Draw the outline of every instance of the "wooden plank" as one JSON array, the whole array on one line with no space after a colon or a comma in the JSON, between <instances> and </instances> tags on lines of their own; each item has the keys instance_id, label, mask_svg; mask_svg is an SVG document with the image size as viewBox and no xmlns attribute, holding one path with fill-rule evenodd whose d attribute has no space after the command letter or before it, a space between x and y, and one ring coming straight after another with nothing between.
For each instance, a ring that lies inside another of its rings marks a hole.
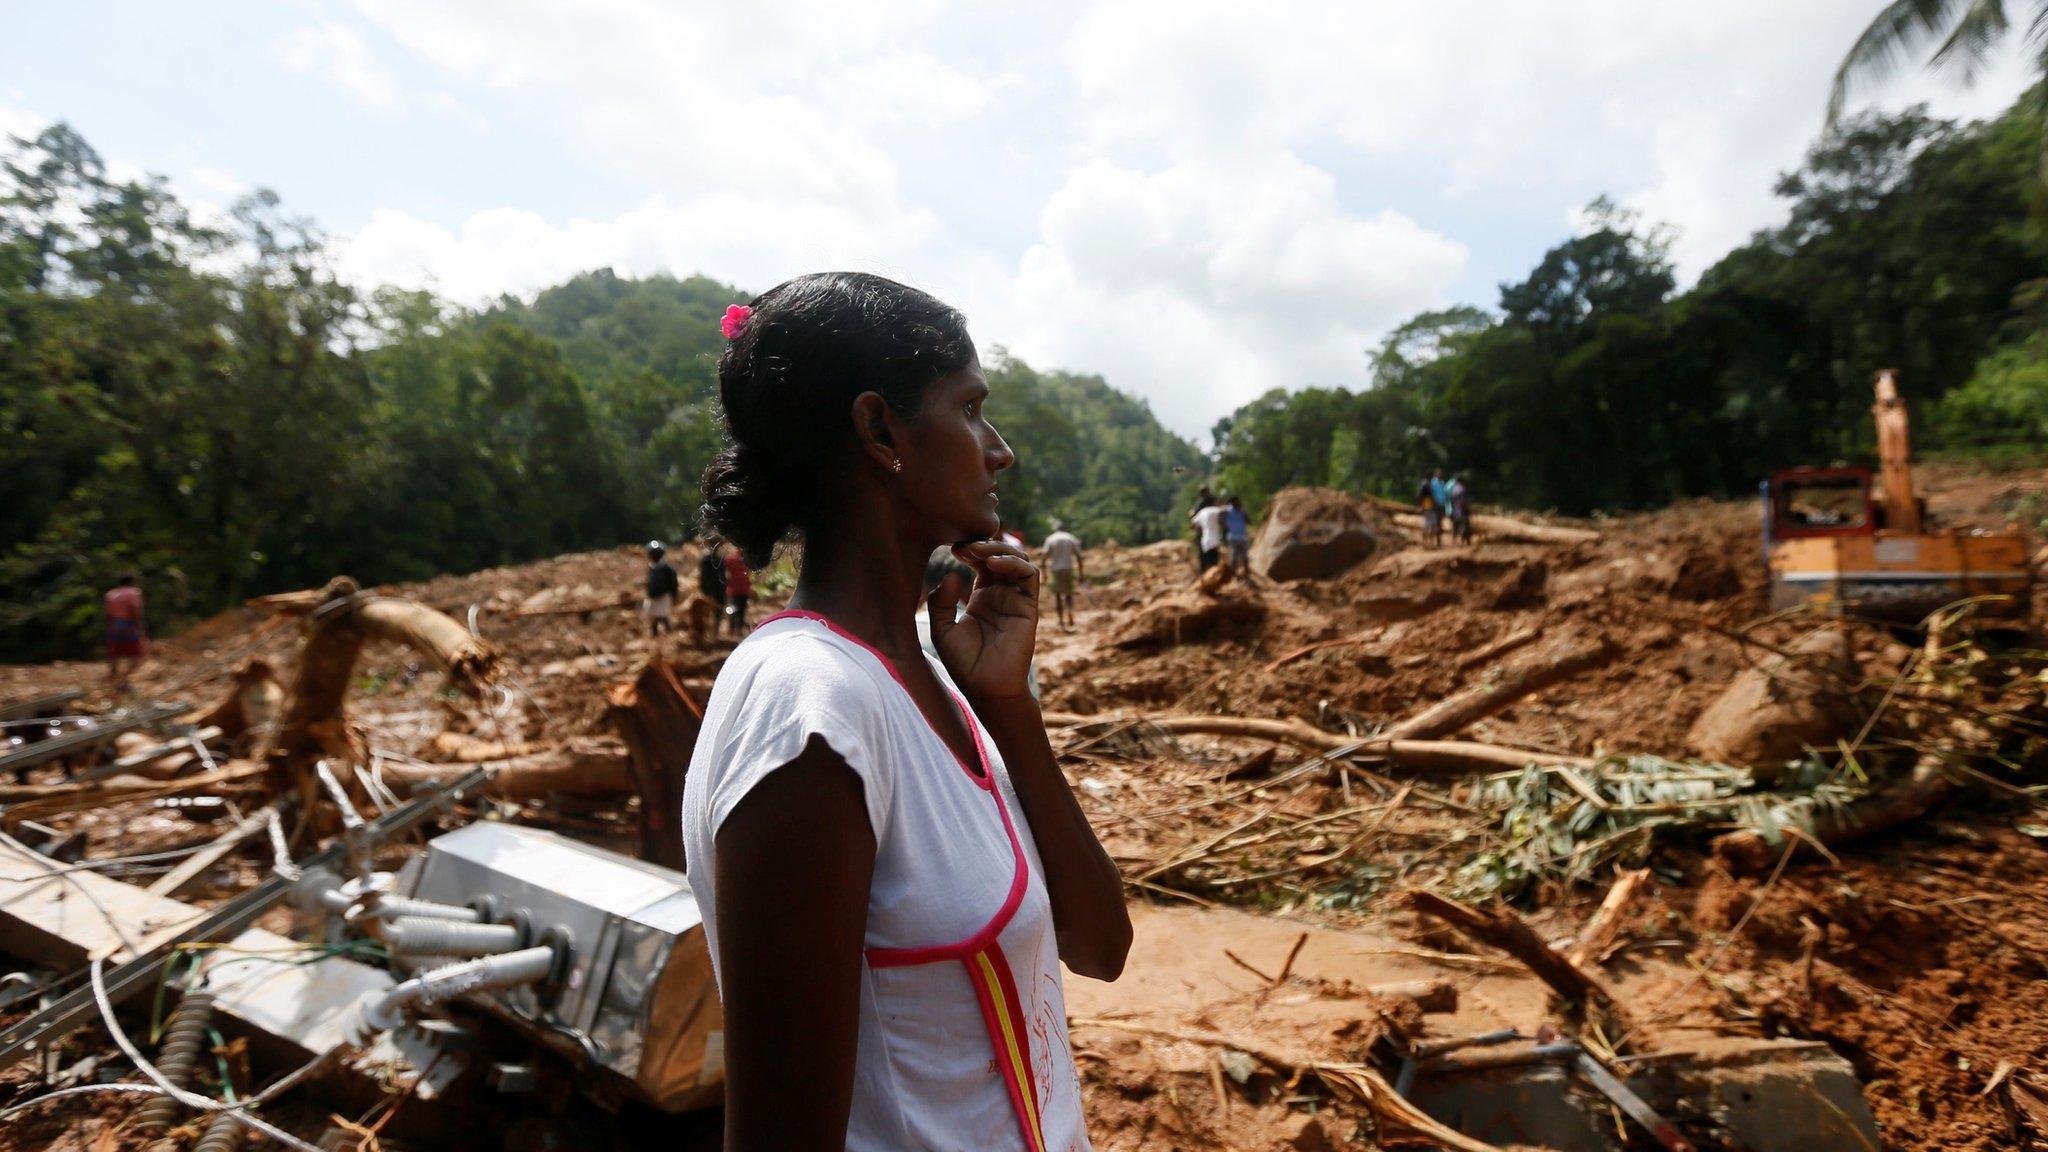
<instances>
[{"instance_id":1,"label":"wooden plank","mask_svg":"<svg viewBox=\"0 0 2048 1152\"><path fill-rule=\"evenodd\" d=\"M251 839L263 834L268 827L269 815L267 810L245 819L211 844L179 863L176 867L149 885L145 890L152 895L174 897L184 888Z\"/></svg>"},{"instance_id":2,"label":"wooden plank","mask_svg":"<svg viewBox=\"0 0 2048 1152\"><path fill-rule=\"evenodd\" d=\"M77 967L99 954L114 962L128 957L131 944L145 949L152 937L173 932L203 916L203 910L88 871L56 871L64 867L31 852L10 838L0 838L0 937L8 954L62 971Z\"/></svg>"}]
</instances>

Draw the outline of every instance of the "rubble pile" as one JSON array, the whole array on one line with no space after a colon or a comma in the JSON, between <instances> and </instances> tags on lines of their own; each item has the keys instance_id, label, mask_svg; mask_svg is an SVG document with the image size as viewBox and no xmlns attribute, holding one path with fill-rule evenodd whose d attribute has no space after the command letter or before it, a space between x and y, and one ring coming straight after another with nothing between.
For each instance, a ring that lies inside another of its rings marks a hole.
<instances>
[{"instance_id":1,"label":"rubble pile","mask_svg":"<svg viewBox=\"0 0 2048 1152\"><path fill-rule=\"evenodd\" d=\"M1700 1147L1996 1148L2048 1137L2048 1030L2031 1010L2048 979L2048 900L2035 889L2044 854L2048 666L2032 636L1977 628L1966 604L1911 633L1767 607L1752 506L1706 502L1590 524L1478 515L1473 547L1422 548L1404 512L1329 491L1277 496L1244 579L1198 580L1188 542L1090 548L1075 631L1041 630L1038 674L1054 748L1137 904L1138 942L1122 982L1069 981L1070 1025L1097 1148L1619 1147L1654 1143L1645 1114ZM96 947L110 965L150 943L122 938L247 901L283 863L346 847L363 875L416 871L433 831L506 820L624 857L675 867L673 821L695 719L733 640L648 635L638 613L639 550L624 547L387 589L329 588L251 603L162 642L136 682L155 710L104 701L94 665L0 668L11 733L70 748L0 781L0 917L111 902L92 942L0 943L0 1029L72 987ZM646 1118L630 1098L574 1092L575 1044L545 1045L453 1089L398 1050L329 1070L260 1113L299 1138L351 1149L418 1139L615 1147ZM379 894L339 882L267 908L247 926L298 964L375 970L406 946L376 929ZM137 1127L147 1093L78 1095L0 1123L0 1148L139 1149L162 1137ZM95 1012L67 1037L0 1072L0 1111L59 1086L142 1082ZM256 1092L288 1068L231 996L220 1038L191 1072L200 1095ZM2039 481L1927 469L1931 511L1953 523L1999 523L2048 493ZM540 930L509 936L483 911L448 939L505 937L546 988ZM138 994L117 1015L149 1047L164 1029L162 1006ZM558 1085L466 1111L439 1102L534 1080ZM786 599L791 576L782 568L756 577L759 613ZM156 979L178 983L203 950L181 941ZM428 813L372 845L359 829L415 809ZM716 1146L716 1113L668 1141Z\"/></svg>"}]
</instances>

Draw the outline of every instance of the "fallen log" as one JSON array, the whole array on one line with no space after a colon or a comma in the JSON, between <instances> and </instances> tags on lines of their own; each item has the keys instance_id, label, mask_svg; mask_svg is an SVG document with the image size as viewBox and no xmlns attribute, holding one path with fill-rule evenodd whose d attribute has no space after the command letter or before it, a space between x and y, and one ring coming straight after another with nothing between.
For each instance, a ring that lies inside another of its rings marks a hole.
<instances>
[{"instance_id":1,"label":"fallen log","mask_svg":"<svg viewBox=\"0 0 2048 1152\"><path fill-rule=\"evenodd\" d=\"M1466 656L1459 660L1457 667L1462 671L1483 665L1499 657L1528 644L1541 636L1543 629L1540 624L1526 625Z\"/></svg>"},{"instance_id":2,"label":"fallen log","mask_svg":"<svg viewBox=\"0 0 2048 1152\"><path fill-rule=\"evenodd\" d=\"M642 859L681 870L685 864L679 826L682 790L703 715L702 707L681 678L679 666L657 656L643 666L633 680L615 685L607 692L607 719L625 741L633 790L640 797L639 824Z\"/></svg>"},{"instance_id":3,"label":"fallen log","mask_svg":"<svg viewBox=\"0 0 2048 1152\"><path fill-rule=\"evenodd\" d=\"M1597 965L1613 947L1622 925L1624 915L1635 895L1651 874L1647 868L1620 871L1602 902L1579 935L1564 952L1565 958L1576 966Z\"/></svg>"},{"instance_id":4,"label":"fallen log","mask_svg":"<svg viewBox=\"0 0 2048 1152\"><path fill-rule=\"evenodd\" d=\"M581 615L633 606L641 602L639 593L623 593L609 600L565 605L542 605L531 608L519 608L503 614L509 618L529 618L562 615Z\"/></svg>"},{"instance_id":5,"label":"fallen log","mask_svg":"<svg viewBox=\"0 0 2048 1152\"><path fill-rule=\"evenodd\" d=\"M1584 757L1464 741L1364 738L1324 731L1300 721L1217 716L1168 716L1143 717L1144 722L1169 733L1212 735L1267 740L1321 752L1347 751L1359 758L1382 758L1395 767L1453 771L1523 768L1531 764L1585 766L1593 761ZM1077 728L1128 723L1132 717L1047 713L1044 718L1048 727Z\"/></svg>"},{"instance_id":6,"label":"fallen log","mask_svg":"<svg viewBox=\"0 0 2048 1152\"><path fill-rule=\"evenodd\" d=\"M1607 1016L1608 1035L1633 1035L1634 1028L1625 1009L1601 979L1546 942L1522 917L1506 907L1483 910L1424 890L1409 890L1403 894L1402 901L1415 912L1443 921L1472 939L1510 954L1567 1003L1580 1004Z\"/></svg>"},{"instance_id":7,"label":"fallen log","mask_svg":"<svg viewBox=\"0 0 2048 1152\"><path fill-rule=\"evenodd\" d=\"M1600 533L1593 530L1536 524L1506 517L1491 515L1474 515L1470 518L1474 536L1498 540L1566 546L1593 543L1601 539ZM1400 527L1419 532L1422 528L1422 516L1412 513L1395 513L1391 519Z\"/></svg>"},{"instance_id":8,"label":"fallen log","mask_svg":"<svg viewBox=\"0 0 2048 1152\"><path fill-rule=\"evenodd\" d=\"M1364 643L1378 636L1384 631L1384 627L1375 627L1346 637L1314 642L1292 650L1269 662L1264 668L1269 674L1288 664L1318 651Z\"/></svg>"},{"instance_id":9,"label":"fallen log","mask_svg":"<svg viewBox=\"0 0 2048 1152\"><path fill-rule=\"evenodd\" d=\"M1932 753L1921 756L1909 773L1848 804L1815 810L1802 838L1829 849L1845 846L1868 836L1915 820L1947 801L1961 786L1949 773L1947 754ZM1748 829L1718 836L1712 843L1713 855L1734 873L1761 872L1774 866L1786 850L1782 842L1775 844L1760 831Z\"/></svg>"},{"instance_id":10,"label":"fallen log","mask_svg":"<svg viewBox=\"0 0 2048 1152\"><path fill-rule=\"evenodd\" d=\"M478 767L490 769L492 778L477 794L505 800L532 800L554 795L618 796L630 794L634 785L623 746L606 738L578 737L555 749L496 762L452 764L432 764L386 759L379 766L379 774L384 783L398 785L409 794L449 782Z\"/></svg>"},{"instance_id":11,"label":"fallen log","mask_svg":"<svg viewBox=\"0 0 2048 1152\"><path fill-rule=\"evenodd\" d=\"M544 751L544 746L532 741L503 742L486 740L464 733L444 731L435 736L429 744L433 759L438 762L471 764L509 761Z\"/></svg>"},{"instance_id":12,"label":"fallen log","mask_svg":"<svg viewBox=\"0 0 2048 1152\"><path fill-rule=\"evenodd\" d=\"M1420 1011L1427 1013L1451 1013L1457 1010L1459 1002L1458 988L1453 981L1442 977L1370 985L1363 990L1369 995L1380 998L1412 1001Z\"/></svg>"},{"instance_id":13,"label":"fallen log","mask_svg":"<svg viewBox=\"0 0 2048 1152\"><path fill-rule=\"evenodd\" d=\"M1620 650L1604 635L1592 637L1576 636L1564 638L1542 651L1530 653L1484 677L1481 681L1440 701L1416 715L1398 723L1381 735L1389 741L1424 739L1449 735L1508 707L1517 700L1614 661Z\"/></svg>"}]
</instances>

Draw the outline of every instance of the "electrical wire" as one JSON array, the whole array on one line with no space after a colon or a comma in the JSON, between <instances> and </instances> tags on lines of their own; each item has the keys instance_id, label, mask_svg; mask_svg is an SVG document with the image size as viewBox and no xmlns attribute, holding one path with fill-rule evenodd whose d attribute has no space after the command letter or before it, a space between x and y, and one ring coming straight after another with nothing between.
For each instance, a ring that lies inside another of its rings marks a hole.
<instances>
[{"instance_id":1,"label":"electrical wire","mask_svg":"<svg viewBox=\"0 0 2048 1152\"><path fill-rule=\"evenodd\" d=\"M298 1138L249 1111L295 1083L302 1074L326 1060L324 1055L267 1090L239 1103L227 1104L177 1088L153 1065L146 1060L119 1025L105 987L103 975L104 958L96 956L91 962L89 972L94 998L109 1034L123 1054L152 1082L157 1090L188 1107L209 1112L235 1112L242 1121L298 1152L322 1152L317 1147ZM0 1114L0 1118L11 1115L15 1108Z\"/></svg>"}]
</instances>

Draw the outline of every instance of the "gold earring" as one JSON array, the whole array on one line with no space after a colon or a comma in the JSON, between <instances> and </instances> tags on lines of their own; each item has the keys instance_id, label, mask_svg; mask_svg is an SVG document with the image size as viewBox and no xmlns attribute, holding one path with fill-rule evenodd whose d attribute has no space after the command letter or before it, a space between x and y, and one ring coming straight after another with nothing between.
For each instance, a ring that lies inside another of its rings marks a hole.
<instances>
[{"instance_id":1,"label":"gold earring","mask_svg":"<svg viewBox=\"0 0 2048 1152\"><path fill-rule=\"evenodd\" d=\"M900 474L902 470L903 464L900 458L892 461L892 472Z\"/></svg>"}]
</instances>

